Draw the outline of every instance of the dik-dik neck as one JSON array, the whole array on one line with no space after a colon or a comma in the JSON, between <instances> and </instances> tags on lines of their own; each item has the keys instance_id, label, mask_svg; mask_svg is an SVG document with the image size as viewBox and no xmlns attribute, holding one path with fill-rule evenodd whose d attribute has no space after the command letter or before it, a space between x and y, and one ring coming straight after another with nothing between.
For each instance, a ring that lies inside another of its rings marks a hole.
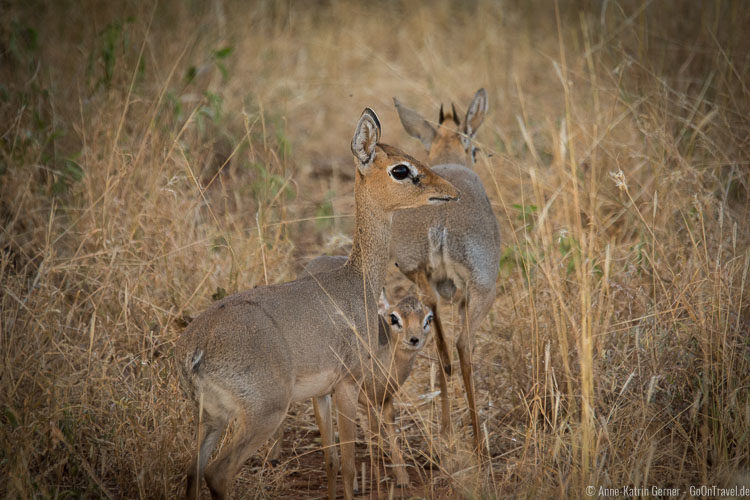
<instances>
[{"instance_id":1,"label":"dik-dik neck","mask_svg":"<svg viewBox=\"0 0 750 500\"><path fill-rule=\"evenodd\" d=\"M396 368L396 372L394 376L397 386L401 386L408 377L413 367L416 356L416 352L412 351L405 351L400 349L396 351L394 359L394 364Z\"/></svg>"},{"instance_id":2,"label":"dik-dik neck","mask_svg":"<svg viewBox=\"0 0 750 500\"><path fill-rule=\"evenodd\" d=\"M347 264L361 273L373 294L378 295L384 284L388 261L390 240L391 236L392 213L382 210L371 194L366 189L358 171L355 182L355 229L352 248Z\"/></svg>"}]
</instances>

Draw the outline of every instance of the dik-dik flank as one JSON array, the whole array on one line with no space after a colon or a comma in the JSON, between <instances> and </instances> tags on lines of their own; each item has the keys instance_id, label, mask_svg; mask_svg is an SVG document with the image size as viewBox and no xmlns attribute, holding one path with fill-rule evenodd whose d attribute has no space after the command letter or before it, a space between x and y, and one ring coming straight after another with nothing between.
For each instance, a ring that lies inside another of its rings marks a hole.
<instances>
[{"instance_id":1,"label":"dik-dik flank","mask_svg":"<svg viewBox=\"0 0 750 500\"><path fill-rule=\"evenodd\" d=\"M438 295L457 304L462 324L456 342L460 365L472 421L476 450L480 450L480 433L473 386L472 349L474 332L489 311L496 294L496 280L500 254L500 237L498 224L485 190L477 174L469 168L473 165L475 150L472 146L472 139L485 117L488 107L486 91L481 89L475 94L462 123L453 105L450 113L445 113L441 106L437 128L416 112L404 106L394 97L394 103L406 132L419 139L428 151L428 162L434 171L451 182L459 191L460 199L455 203L437 207L422 207L404 211L394 215L391 253L400 270L420 288L426 306L434 310L436 346L441 363L440 378L442 409L442 435L451 433L450 412L446 376L451 374L451 356L437 308Z\"/></svg>"},{"instance_id":2,"label":"dik-dik flank","mask_svg":"<svg viewBox=\"0 0 750 500\"><path fill-rule=\"evenodd\" d=\"M378 347L377 299L385 278L391 234L392 213L396 210L446 202L458 197L455 188L420 162L396 148L379 143L381 128L375 113L367 107L359 119L351 145L356 160L355 187L355 230L352 249L346 264L338 269L288 283L260 287L229 296L213 304L190 324L177 342L176 353L184 384L202 413L205 432L197 454L188 467L188 497L195 498L204 474L212 495L217 498L227 498L237 471L252 453L273 434L281 422L291 402L333 393L339 414L339 431L342 451L345 498L352 498L354 475L354 442L359 388L356 381L361 375L366 360ZM236 430L213 462L205 466L222 433L233 419L237 420Z\"/></svg>"}]
</instances>

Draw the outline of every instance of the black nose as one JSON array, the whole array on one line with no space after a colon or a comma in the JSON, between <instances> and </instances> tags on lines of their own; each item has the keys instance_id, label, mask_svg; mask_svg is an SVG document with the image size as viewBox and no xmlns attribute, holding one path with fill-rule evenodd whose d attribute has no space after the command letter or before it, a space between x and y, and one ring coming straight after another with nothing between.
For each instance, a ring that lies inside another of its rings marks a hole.
<instances>
[{"instance_id":1,"label":"black nose","mask_svg":"<svg viewBox=\"0 0 750 500\"><path fill-rule=\"evenodd\" d=\"M419 343L419 338L417 337L411 337L409 341L412 344L410 345L417 346Z\"/></svg>"}]
</instances>

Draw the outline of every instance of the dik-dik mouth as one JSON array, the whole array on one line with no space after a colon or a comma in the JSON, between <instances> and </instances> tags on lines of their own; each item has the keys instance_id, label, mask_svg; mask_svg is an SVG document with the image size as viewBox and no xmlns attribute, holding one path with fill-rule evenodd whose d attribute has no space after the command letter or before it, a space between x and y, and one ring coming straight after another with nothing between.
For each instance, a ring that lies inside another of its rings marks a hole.
<instances>
[{"instance_id":1,"label":"dik-dik mouth","mask_svg":"<svg viewBox=\"0 0 750 500\"><path fill-rule=\"evenodd\" d=\"M428 200L430 204L441 204L446 202L458 200L458 198L456 197L444 196L437 196L433 197L430 197Z\"/></svg>"}]
</instances>

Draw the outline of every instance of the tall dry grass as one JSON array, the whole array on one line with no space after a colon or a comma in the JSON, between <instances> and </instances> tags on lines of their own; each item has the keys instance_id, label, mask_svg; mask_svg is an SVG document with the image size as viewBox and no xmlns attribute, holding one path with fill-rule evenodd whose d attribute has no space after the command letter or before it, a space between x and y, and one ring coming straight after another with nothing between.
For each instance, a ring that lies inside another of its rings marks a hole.
<instances>
[{"instance_id":1,"label":"tall dry grass","mask_svg":"<svg viewBox=\"0 0 750 500\"><path fill-rule=\"evenodd\" d=\"M171 347L187 322L217 297L255 285L290 280L309 256L345 251L351 229L352 166L348 145L356 118L366 104L379 112L386 141L416 152L420 145L404 136L390 101L393 95L431 117L441 100L465 107L476 88L484 85L490 96L490 116L480 131L478 171L496 209L504 240L497 303L477 334L475 382L491 460L480 468L468 452L469 421L460 380L451 380L457 459L452 468L432 461L439 412L434 408L434 354L423 357L402 393L401 418L414 486L405 492L368 479L368 490L387 496L584 496L586 486L688 487L747 483L750 451L750 362L748 293L750 181L750 44L745 33L750 17L743 2L433 2L429 4L321 2L294 4L217 2L6 4L0 25L0 138L0 347L0 482L4 496L173 497L181 490L184 465L194 444L196 422L177 382ZM322 456L309 407L302 403L291 410L282 465L262 468L264 450L244 468L236 486L246 496L325 496ZM387 475L360 447L367 478Z\"/></svg>"}]
</instances>

